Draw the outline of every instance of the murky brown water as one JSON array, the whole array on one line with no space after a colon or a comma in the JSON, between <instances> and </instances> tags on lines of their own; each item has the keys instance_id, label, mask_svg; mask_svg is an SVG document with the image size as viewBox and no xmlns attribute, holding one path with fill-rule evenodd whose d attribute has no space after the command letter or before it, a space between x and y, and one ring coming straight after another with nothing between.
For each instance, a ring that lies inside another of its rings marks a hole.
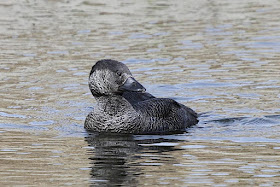
<instances>
[{"instance_id":1,"label":"murky brown water","mask_svg":"<svg viewBox=\"0 0 280 187\"><path fill-rule=\"evenodd\" d=\"M29 186L48 185L56 186L69 185L89 185L160 186L164 185L181 186L279 186L280 176L280 54L280 2L275 0L261 1L141 1L133 3L124 1L63 1L0 1L0 88L1 92L0 131L0 186L23 185ZM130 68L137 79L155 96L172 98L191 107L202 114L198 125L190 129L185 134L160 136L96 136L87 134L83 128L84 119L95 103L88 89L87 80L91 66L98 60L103 58L110 58L125 62Z\"/></svg>"}]
</instances>

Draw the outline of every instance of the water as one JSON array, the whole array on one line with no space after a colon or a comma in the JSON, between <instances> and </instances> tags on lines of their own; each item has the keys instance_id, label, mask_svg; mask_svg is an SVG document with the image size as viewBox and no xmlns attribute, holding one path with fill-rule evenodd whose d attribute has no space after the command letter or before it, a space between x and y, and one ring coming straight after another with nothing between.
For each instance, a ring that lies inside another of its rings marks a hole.
<instances>
[{"instance_id":1,"label":"water","mask_svg":"<svg viewBox=\"0 0 280 187\"><path fill-rule=\"evenodd\" d=\"M122 1L34 1L4 1L0 3L0 87L1 93L0 128L0 186L20 185L33 186L40 184L55 186L71 185L80 186L90 185L157 186L167 185L174 186L278 186L280 179L280 92L279 56L280 48L280 2L271 0L267 1L162 1L141 1L133 3ZM95 101L88 90L87 79L91 67L98 59L110 58L125 62L136 78L155 96L172 98L192 108L201 114L199 124L189 129L184 134L159 136L112 136L88 134L83 128L83 123L86 116L94 107Z\"/></svg>"}]
</instances>

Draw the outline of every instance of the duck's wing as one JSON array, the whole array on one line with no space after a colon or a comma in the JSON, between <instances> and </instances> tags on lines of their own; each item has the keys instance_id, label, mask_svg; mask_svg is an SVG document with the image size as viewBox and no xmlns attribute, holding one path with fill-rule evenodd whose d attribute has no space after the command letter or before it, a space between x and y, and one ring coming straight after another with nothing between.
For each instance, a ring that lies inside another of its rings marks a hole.
<instances>
[{"instance_id":1,"label":"duck's wing","mask_svg":"<svg viewBox=\"0 0 280 187\"><path fill-rule=\"evenodd\" d=\"M154 117L167 118L179 111L184 111L185 109L187 113L187 109L188 108L172 99L164 98L152 98L150 99L139 102L135 105L135 108L143 114L147 115L148 116Z\"/></svg>"},{"instance_id":2,"label":"duck's wing","mask_svg":"<svg viewBox=\"0 0 280 187\"><path fill-rule=\"evenodd\" d=\"M148 100L137 103L134 107L139 114L140 112L141 119L147 123L142 124L143 132L154 133L162 133L176 131L185 131L186 128L191 126L197 124L198 120L197 119L197 114L191 109L179 103L172 99L164 98L153 98Z\"/></svg>"},{"instance_id":3,"label":"duck's wing","mask_svg":"<svg viewBox=\"0 0 280 187\"><path fill-rule=\"evenodd\" d=\"M178 103L181 107L184 111L185 110L186 113L188 114L192 117L196 119L198 118L198 115L195 111L188 107L182 104ZM196 124L198 121L197 119Z\"/></svg>"},{"instance_id":4,"label":"duck's wing","mask_svg":"<svg viewBox=\"0 0 280 187\"><path fill-rule=\"evenodd\" d=\"M124 92L122 96L127 100L128 100L133 107L138 111L140 111L145 114L154 117L162 117L164 118L170 116L170 114L178 111L185 113L189 119L193 119L193 123L197 123L199 121L197 120L198 116L197 113L190 108L184 105L179 103L172 99L166 98L157 98L150 94L151 93L143 92L145 93L137 92Z\"/></svg>"},{"instance_id":5,"label":"duck's wing","mask_svg":"<svg viewBox=\"0 0 280 187\"><path fill-rule=\"evenodd\" d=\"M146 92L142 93L143 92L129 92L127 91L123 93L122 96L133 106L143 101L155 98L154 96Z\"/></svg>"},{"instance_id":6,"label":"duck's wing","mask_svg":"<svg viewBox=\"0 0 280 187\"><path fill-rule=\"evenodd\" d=\"M198 120L198 116L197 113L190 108L184 105L179 103L172 99L166 98L151 98L153 99L143 101L138 103L135 107L135 108L143 114L147 116L160 118L169 120L175 122L177 122L177 120L181 121L182 120L189 126L197 124Z\"/></svg>"}]
</instances>

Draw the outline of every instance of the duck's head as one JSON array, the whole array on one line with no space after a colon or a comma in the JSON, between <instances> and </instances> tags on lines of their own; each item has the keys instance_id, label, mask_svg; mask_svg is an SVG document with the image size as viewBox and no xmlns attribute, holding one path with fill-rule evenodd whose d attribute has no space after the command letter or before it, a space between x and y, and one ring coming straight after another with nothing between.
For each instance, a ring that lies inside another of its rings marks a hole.
<instances>
[{"instance_id":1,"label":"duck's head","mask_svg":"<svg viewBox=\"0 0 280 187\"><path fill-rule=\"evenodd\" d=\"M111 95L116 94L120 94L126 91L143 92L146 90L139 82L134 79L131 73L126 65L120 62L113 60L108 59L104 59L104 60L97 61L95 65L92 68L89 77L89 87L91 91L94 96Z\"/></svg>"}]
</instances>

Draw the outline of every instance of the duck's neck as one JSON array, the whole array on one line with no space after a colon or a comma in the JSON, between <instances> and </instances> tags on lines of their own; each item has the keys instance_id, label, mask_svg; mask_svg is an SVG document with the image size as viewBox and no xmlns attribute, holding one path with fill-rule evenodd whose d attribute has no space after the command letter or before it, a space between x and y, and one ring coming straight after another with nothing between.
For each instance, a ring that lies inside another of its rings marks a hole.
<instances>
[{"instance_id":1,"label":"duck's neck","mask_svg":"<svg viewBox=\"0 0 280 187\"><path fill-rule=\"evenodd\" d=\"M133 108L130 104L125 98L120 95L112 95L108 96L103 96L95 97L95 98L97 101L97 106L98 110L101 110L106 113L110 115L115 115L119 113L121 113L125 111L130 110L130 108Z\"/></svg>"}]
</instances>

